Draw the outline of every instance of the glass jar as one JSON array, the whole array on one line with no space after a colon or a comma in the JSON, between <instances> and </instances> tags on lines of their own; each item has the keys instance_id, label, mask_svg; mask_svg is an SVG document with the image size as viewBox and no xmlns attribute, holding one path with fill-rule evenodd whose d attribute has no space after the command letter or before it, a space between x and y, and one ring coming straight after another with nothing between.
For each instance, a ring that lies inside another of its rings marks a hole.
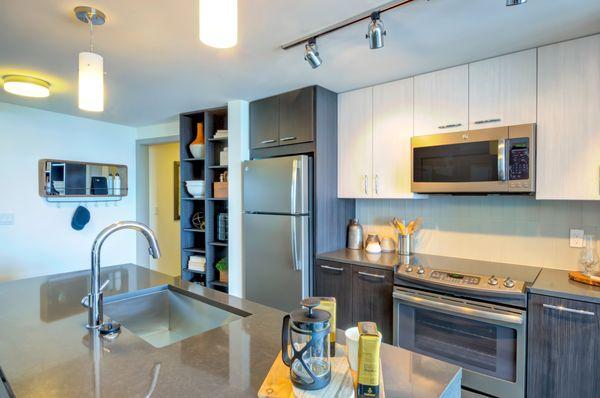
<instances>
[{"instance_id":1,"label":"glass jar","mask_svg":"<svg viewBox=\"0 0 600 398\"><path fill-rule=\"evenodd\" d=\"M584 237L584 246L581 251L579 261L583 268L584 273L588 276L592 275L595 266L598 262L599 257L596 248L596 243L593 235L587 233Z\"/></svg>"}]
</instances>

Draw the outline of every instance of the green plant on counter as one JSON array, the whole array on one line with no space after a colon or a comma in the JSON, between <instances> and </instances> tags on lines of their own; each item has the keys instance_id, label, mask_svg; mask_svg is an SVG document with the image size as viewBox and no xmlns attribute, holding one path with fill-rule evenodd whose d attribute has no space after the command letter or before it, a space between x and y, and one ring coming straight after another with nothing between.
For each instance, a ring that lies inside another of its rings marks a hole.
<instances>
[{"instance_id":1,"label":"green plant on counter","mask_svg":"<svg viewBox=\"0 0 600 398\"><path fill-rule=\"evenodd\" d=\"M220 272L227 272L228 270L228 261L227 257L225 257L220 260L219 260L215 266L216 269Z\"/></svg>"}]
</instances>

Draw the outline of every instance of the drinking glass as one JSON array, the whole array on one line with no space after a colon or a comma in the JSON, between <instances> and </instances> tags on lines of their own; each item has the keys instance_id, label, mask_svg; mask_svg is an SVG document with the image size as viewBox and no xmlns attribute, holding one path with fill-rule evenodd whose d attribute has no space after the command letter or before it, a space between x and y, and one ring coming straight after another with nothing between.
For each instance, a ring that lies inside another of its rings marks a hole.
<instances>
[{"instance_id":1,"label":"drinking glass","mask_svg":"<svg viewBox=\"0 0 600 398\"><path fill-rule=\"evenodd\" d=\"M594 235L589 235L584 235L584 246L580 254L580 258L579 263L583 266L585 275L591 276L595 265L597 264L599 259L597 251L595 246L595 242Z\"/></svg>"}]
</instances>

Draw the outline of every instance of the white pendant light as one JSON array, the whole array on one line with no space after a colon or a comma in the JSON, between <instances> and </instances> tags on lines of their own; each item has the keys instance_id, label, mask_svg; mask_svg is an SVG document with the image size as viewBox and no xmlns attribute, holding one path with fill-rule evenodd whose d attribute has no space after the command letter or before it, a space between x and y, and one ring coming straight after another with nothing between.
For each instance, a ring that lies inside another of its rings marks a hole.
<instances>
[{"instance_id":1,"label":"white pendant light","mask_svg":"<svg viewBox=\"0 0 600 398\"><path fill-rule=\"evenodd\" d=\"M104 109L104 83L103 60L101 55L91 52L80 52L79 57L79 108L86 111L97 112L102 112Z\"/></svg>"},{"instance_id":2,"label":"white pendant light","mask_svg":"<svg viewBox=\"0 0 600 398\"><path fill-rule=\"evenodd\" d=\"M3 86L5 91L12 94L21 96L39 98L49 97L50 93L50 83L44 80L28 76L18 75L7 75L2 78L4 82Z\"/></svg>"},{"instance_id":3,"label":"white pendant light","mask_svg":"<svg viewBox=\"0 0 600 398\"><path fill-rule=\"evenodd\" d=\"M199 10L200 40L206 45L217 48L227 48L234 47L237 43L237 0L199 0Z\"/></svg>"},{"instance_id":4,"label":"white pendant light","mask_svg":"<svg viewBox=\"0 0 600 398\"><path fill-rule=\"evenodd\" d=\"M103 56L93 52L93 25L103 25L106 19L105 14L98 10L91 7L76 7L75 12L78 19L83 22L89 24L90 28L90 52L83 52L79 53L79 90L78 94L79 106L81 110L93 112L102 112L104 109L104 81Z\"/></svg>"}]
</instances>

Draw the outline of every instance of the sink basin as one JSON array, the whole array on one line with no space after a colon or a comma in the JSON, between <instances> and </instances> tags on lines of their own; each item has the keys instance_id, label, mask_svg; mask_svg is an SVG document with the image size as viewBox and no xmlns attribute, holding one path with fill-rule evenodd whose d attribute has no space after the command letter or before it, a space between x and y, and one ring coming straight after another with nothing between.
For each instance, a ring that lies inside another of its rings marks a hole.
<instances>
[{"instance_id":1,"label":"sink basin","mask_svg":"<svg viewBox=\"0 0 600 398\"><path fill-rule=\"evenodd\" d=\"M123 326L155 347L161 348L190 337L241 319L249 314L238 311L239 315L205 301L195 298L192 293L181 291L171 286L164 286L154 290L138 292L134 296L106 298L104 305L104 313L112 319L120 322Z\"/></svg>"}]
</instances>

